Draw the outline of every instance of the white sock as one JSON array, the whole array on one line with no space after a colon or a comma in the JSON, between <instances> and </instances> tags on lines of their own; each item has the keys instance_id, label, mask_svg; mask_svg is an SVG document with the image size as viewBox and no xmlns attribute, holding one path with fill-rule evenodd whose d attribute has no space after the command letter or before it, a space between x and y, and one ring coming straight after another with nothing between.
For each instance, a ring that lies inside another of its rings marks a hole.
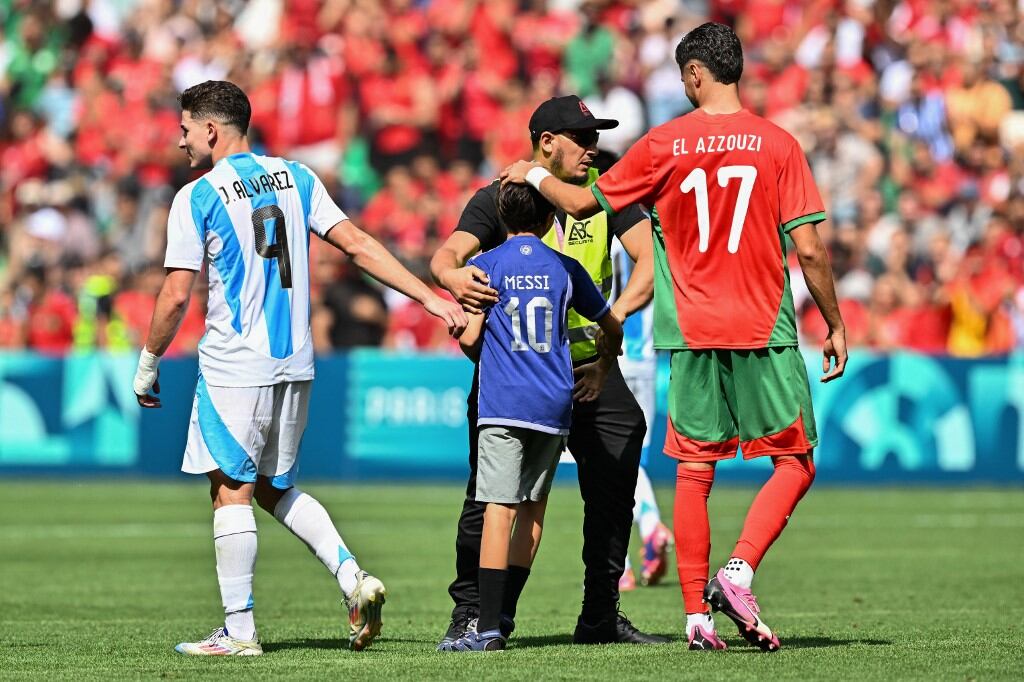
<instances>
[{"instance_id":1,"label":"white sock","mask_svg":"<svg viewBox=\"0 0 1024 682\"><path fill-rule=\"evenodd\" d=\"M651 535L661 521L659 510L649 478L642 466L639 470L635 492L634 522L638 524L641 536L644 540Z\"/></svg>"},{"instance_id":2,"label":"white sock","mask_svg":"<svg viewBox=\"0 0 1024 682\"><path fill-rule=\"evenodd\" d=\"M347 597L355 590L357 578L360 569L354 557L343 541L325 508L315 498L292 487L285 494L274 509L274 517L306 544L309 548L336 578L343 593Z\"/></svg>"},{"instance_id":3,"label":"white sock","mask_svg":"<svg viewBox=\"0 0 1024 682\"><path fill-rule=\"evenodd\" d=\"M750 589L754 575L754 571L750 565L744 560L733 557L729 560L724 568L725 576L732 583L743 588Z\"/></svg>"},{"instance_id":4,"label":"white sock","mask_svg":"<svg viewBox=\"0 0 1024 682\"><path fill-rule=\"evenodd\" d=\"M631 567L631 562L629 554L627 553L625 557L624 573L632 568Z\"/></svg>"},{"instance_id":5,"label":"white sock","mask_svg":"<svg viewBox=\"0 0 1024 682\"><path fill-rule=\"evenodd\" d=\"M702 626L709 634L714 632L715 628L713 618L710 612L706 613L690 613L686 614L686 635L688 639L691 636L693 629L698 625Z\"/></svg>"},{"instance_id":6,"label":"white sock","mask_svg":"<svg viewBox=\"0 0 1024 682\"><path fill-rule=\"evenodd\" d=\"M253 575L257 552L257 530L252 507L248 505L227 505L214 510L214 537L218 580L225 613L225 627L230 635L236 639L249 640L255 639L256 634L253 613Z\"/></svg>"}]
</instances>

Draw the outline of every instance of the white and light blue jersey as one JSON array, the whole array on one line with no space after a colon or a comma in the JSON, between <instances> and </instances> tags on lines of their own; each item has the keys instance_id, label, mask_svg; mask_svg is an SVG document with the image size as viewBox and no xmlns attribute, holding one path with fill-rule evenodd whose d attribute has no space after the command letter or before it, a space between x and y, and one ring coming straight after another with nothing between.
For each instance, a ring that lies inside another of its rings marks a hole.
<instances>
[{"instance_id":1,"label":"white and light blue jersey","mask_svg":"<svg viewBox=\"0 0 1024 682\"><path fill-rule=\"evenodd\" d=\"M313 352L310 326L309 235L311 231L322 237L346 216L327 193L319 178L304 165L279 158L240 153L221 159L206 175L182 188L176 195L169 214L165 267L200 270L205 259L209 267L209 300L205 334L199 345L200 369L207 383L216 386L260 386L313 379Z\"/></svg>"},{"instance_id":2,"label":"white and light blue jersey","mask_svg":"<svg viewBox=\"0 0 1024 682\"><path fill-rule=\"evenodd\" d=\"M655 363L656 357L653 340L653 305L650 304L628 316L623 324L624 337L622 360L633 363ZM614 240L611 249L611 256L613 263L613 284L611 300L613 302L620 296L633 272L635 263L618 240Z\"/></svg>"}]
</instances>

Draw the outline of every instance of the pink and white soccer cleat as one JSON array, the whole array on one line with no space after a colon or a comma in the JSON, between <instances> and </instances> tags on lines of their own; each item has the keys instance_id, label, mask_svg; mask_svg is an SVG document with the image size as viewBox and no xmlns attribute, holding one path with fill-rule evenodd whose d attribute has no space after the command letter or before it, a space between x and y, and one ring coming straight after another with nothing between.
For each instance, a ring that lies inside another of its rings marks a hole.
<instances>
[{"instance_id":1,"label":"pink and white soccer cleat","mask_svg":"<svg viewBox=\"0 0 1024 682\"><path fill-rule=\"evenodd\" d=\"M669 552L674 543L671 531L663 524L659 523L655 528L644 540L643 546L644 552L641 574L641 584L648 586L656 585L667 572Z\"/></svg>"},{"instance_id":2,"label":"pink and white soccer cleat","mask_svg":"<svg viewBox=\"0 0 1024 682\"><path fill-rule=\"evenodd\" d=\"M735 585L726 578L723 568L707 584L704 591L704 600L715 611L721 612L736 623L740 635L750 643L767 652L778 650L781 646L778 638L759 617L760 610L755 596L751 590Z\"/></svg>"},{"instance_id":3,"label":"pink and white soccer cleat","mask_svg":"<svg viewBox=\"0 0 1024 682\"><path fill-rule=\"evenodd\" d=\"M258 640L241 640L230 636L224 627L219 627L206 638L198 642L183 642L174 647L176 652L187 655L208 656L256 656L264 653Z\"/></svg>"},{"instance_id":4,"label":"pink and white soccer cleat","mask_svg":"<svg viewBox=\"0 0 1024 682\"><path fill-rule=\"evenodd\" d=\"M708 631L700 625L696 625L691 632L688 638L689 646L689 650L723 650L727 649L726 643L720 639L714 630Z\"/></svg>"}]
</instances>

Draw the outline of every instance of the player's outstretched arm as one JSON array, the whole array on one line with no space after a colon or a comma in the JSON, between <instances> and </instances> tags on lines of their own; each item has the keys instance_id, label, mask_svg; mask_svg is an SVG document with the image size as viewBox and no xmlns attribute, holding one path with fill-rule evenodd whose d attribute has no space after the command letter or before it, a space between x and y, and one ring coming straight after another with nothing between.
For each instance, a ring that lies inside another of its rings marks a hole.
<instances>
[{"instance_id":1,"label":"player's outstretched arm","mask_svg":"<svg viewBox=\"0 0 1024 682\"><path fill-rule=\"evenodd\" d=\"M602 210L591 189L563 182L554 176L537 162L520 160L507 167L501 174L502 183L512 182L520 184L531 184L550 202L570 215L578 219L588 218Z\"/></svg>"},{"instance_id":2,"label":"player's outstretched arm","mask_svg":"<svg viewBox=\"0 0 1024 682\"><path fill-rule=\"evenodd\" d=\"M324 237L326 241L348 255L356 266L379 281L419 302L427 312L442 319L447 326L450 334L457 337L461 335L467 324L467 318L461 307L436 295L429 286L410 272L374 238L346 219L334 226Z\"/></svg>"},{"instance_id":3,"label":"player's outstretched arm","mask_svg":"<svg viewBox=\"0 0 1024 682\"><path fill-rule=\"evenodd\" d=\"M646 306L653 298L654 282L653 268L654 256L651 220L641 220L619 237L626 252L636 264L622 292L612 306L612 312L621 323L630 315Z\"/></svg>"},{"instance_id":4,"label":"player's outstretched arm","mask_svg":"<svg viewBox=\"0 0 1024 682\"><path fill-rule=\"evenodd\" d=\"M488 275L476 266L464 266L468 259L480 249L481 244L476 236L467 232L457 230L452 233L432 258L430 265L431 273L436 283L450 292L468 313L480 314L488 306L497 302L497 292L489 286Z\"/></svg>"},{"instance_id":5,"label":"player's outstretched arm","mask_svg":"<svg viewBox=\"0 0 1024 682\"><path fill-rule=\"evenodd\" d=\"M822 382L827 382L842 376L847 360L845 328L840 312L831 268L827 252L814 225L807 223L791 230L789 234L796 248L799 261L808 288L829 329L829 333L823 348L823 371Z\"/></svg>"},{"instance_id":6,"label":"player's outstretched arm","mask_svg":"<svg viewBox=\"0 0 1024 682\"><path fill-rule=\"evenodd\" d=\"M150 394L151 389L157 395L160 391L158 379L159 373L158 366L160 358L166 351L178 330L188 308L191 292L197 273L187 269L169 269L156 301L147 340L141 352L139 363L133 385L139 404L146 408L161 408L160 398Z\"/></svg>"}]
</instances>

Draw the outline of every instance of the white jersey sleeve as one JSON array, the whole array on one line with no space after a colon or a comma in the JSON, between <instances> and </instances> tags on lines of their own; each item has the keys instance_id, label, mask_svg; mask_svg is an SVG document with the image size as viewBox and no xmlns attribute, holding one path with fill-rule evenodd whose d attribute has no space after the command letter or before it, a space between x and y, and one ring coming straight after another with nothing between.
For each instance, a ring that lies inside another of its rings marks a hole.
<instances>
[{"instance_id":1,"label":"white jersey sleeve","mask_svg":"<svg viewBox=\"0 0 1024 682\"><path fill-rule=\"evenodd\" d=\"M194 183L190 183L181 189L174 198L168 217L167 243L164 266L168 268L178 268L201 271L204 256L204 241L202 235L202 226L196 224L193 214L191 196Z\"/></svg>"},{"instance_id":2,"label":"white jersey sleeve","mask_svg":"<svg viewBox=\"0 0 1024 682\"><path fill-rule=\"evenodd\" d=\"M342 221L349 217L338 207L327 191L319 177L309 169L302 166L312 177L312 185L310 201L309 228L317 235L322 238L326 235L329 230Z\"/></svg>"}]
</instances>

